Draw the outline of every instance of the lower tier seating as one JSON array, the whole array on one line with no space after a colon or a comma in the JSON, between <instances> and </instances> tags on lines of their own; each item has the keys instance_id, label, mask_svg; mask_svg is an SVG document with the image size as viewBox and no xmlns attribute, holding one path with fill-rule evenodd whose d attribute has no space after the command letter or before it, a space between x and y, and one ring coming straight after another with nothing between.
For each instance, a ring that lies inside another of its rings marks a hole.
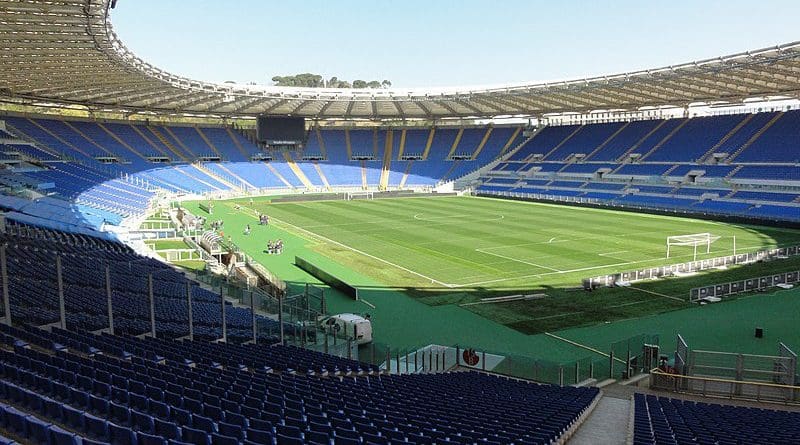
<instances>
[{"instance_id":1,"label":"lower tier seating","mask_svg":"<svg viewBox=\"0 0 800 445\"><path fill-rule=\"evenodd\" d=\"M658 397L651 395L636 394L634 400L635 416L633 445L667 445L690 444L726 445L749 444L785 444L800 443L800 413L714 404Z\"/></svg>"}]
</instances>

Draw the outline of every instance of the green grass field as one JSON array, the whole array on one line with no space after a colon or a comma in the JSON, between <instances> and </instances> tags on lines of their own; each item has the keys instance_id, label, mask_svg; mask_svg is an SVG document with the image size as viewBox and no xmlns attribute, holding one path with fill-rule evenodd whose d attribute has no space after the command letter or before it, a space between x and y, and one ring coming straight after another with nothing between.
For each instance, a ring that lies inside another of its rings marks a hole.
<instances>
[{"instance_id":1,"label":"green grass field","mask_svg":"<svg viewBox=\"0 0 800 445\"><path fill-rule=\"evenodd\" d=\"M700 258L732 254L734 235L740 252L789 243L800 243L800 234L794 231L729 225L715 222L620 212L478 198L406 199L288 203L254 206L282 222L313 234L337 250L343 249L362 258L352 266L358 269L365 263L381 264L381 278L389 285L459 289L482 288L491 290L536 288L546 285L579 286L581 278L599 274L688 261L693 257L692 247L674 248L670 259L665 258L666 236L709 232L722 238L712 245L712 254L701 253ZM345 262L353 255L342 255Z\"/></svg>"},{"instance_id":2,"label":"green grass field","mask_svg":"<svg viewBox=\"0 0 800 445\"><path fill-rule=\"evenodd\" d=\"M292 265L295 254L306 257L356 286L364 301L354 302L332 292L331 308L335 311L370 312L376 325L376 339L396 346L413 347L436 342L443 344L457 343L528 354L547 350L548 357L569 358L587 353L537 333L604 325L605 338L651 332L648 326L625 322L679 309L700 310L687 302L689 288L703 284L800 268L800 261L795 259L711 272L700 276L640 283L631 288L612 288L589 293L575 289L585 277L692 260L692 247L675 248L671 258L665 259L666 236L708 232L721 237L713 244L710 255L702 253L699 258L731 254L735 235L738 252L800 243L800 232L787 229L739 225L693 219L470 197L442 197L365 200L270 203L269 199L219 201L211 219L225 219L225 232L244 250L292 285L318 282ZM484 297L524 293L547 293L544 299L498 304L474 304ZM283 256L266 255L263 250L268 239L283 238L288 246ZM269 214L274 222L268 227L256 226L255 211ZM255 228L249 237L240 233L246 223ZM202 214L195 203L185 204L192 212ZM588 345L592 336L576 330ZM626 326L623 332L607 326ZM661 331L669 327L654 323Z\"/></svg>"}]
</instances>

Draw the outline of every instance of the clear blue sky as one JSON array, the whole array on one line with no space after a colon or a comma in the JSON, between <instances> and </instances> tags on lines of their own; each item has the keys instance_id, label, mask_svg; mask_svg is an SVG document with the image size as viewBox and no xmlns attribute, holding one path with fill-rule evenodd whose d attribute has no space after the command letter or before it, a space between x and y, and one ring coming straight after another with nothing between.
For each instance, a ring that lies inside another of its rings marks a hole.
<instances>
[{"instance_id":1,"label":"clear blue sky","mask_svg":"<svg viewBox=\"0 0 800 445\"><path fill-rule=\"evenodd\" d=\"M565 79L663 66L775 45L800 39L797 19L800 15L800 1L715 0L703 1L549 1L515 0L484 1L470 0L280 0L119 0L111 20L121 39L140 57L173 73L203 80L269 83L272 76L310 72L346 79L391 80L395 87L485 85L513 82Z\"/></svg>"}]
</instances>

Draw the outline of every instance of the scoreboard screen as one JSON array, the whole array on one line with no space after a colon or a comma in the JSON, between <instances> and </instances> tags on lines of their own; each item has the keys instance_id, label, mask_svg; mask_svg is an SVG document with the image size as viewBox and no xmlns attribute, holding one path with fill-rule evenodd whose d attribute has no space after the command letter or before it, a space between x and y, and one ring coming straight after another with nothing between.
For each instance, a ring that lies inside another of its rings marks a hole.
<instances>
[{"instance_id":1,"label":"scoreboard screen","mask_svg":"<svg viewBox=\"0 0 800 445\"><path fill-rule=\"evenodd\" d=\"M306 137L305 124L305 119L301 117L289 117L259 116L257 120L257 138L259 142L270 144L293 144L302 143Z\"/></svg>"}]
</instances>

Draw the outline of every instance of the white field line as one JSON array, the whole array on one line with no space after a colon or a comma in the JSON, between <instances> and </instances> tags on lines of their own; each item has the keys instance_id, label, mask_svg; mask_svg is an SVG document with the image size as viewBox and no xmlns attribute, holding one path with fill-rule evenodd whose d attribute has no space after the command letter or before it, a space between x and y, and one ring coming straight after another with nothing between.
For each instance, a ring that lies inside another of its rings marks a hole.
<instances>
[{"instance_id":1,"label":"white field line","mask_svg":"<svg viewBox=\"0 0 800 445\"><path fill-rule=\"evenodd\" d=\"M617 254L626 253L629 251L627 250L621 250L623 251L618 251L603 253L599 253L598 256L612 256Z\"/></svg>"},{"instance_id":2,"label":"white field line","mask_svg":"<svg viewBox=\"0 0 800 445\"><path fill-rule=\"evenodd\" d=\"M428 280L439 285L450 288L455 287L454 285L440 281L389 261L336 241L292 224L281 220L277 218L271 217L271 220L290 227L298 231L311 235L311 236L324 241L328 243L342 247L367 257L371 258L407 272Z\"/></svg>"},{"instance_id":3,"label":"white field line","mask_svg":"<svg viewBox=\"0 0 800 445\"><path fill-rule=\"evenodd\" d=\"M362 298L359 298L358 302L359 301L368 306L372 308L373 309L377 308L376 307L375 305Z\"/></svg>"},{"instance_id":4,"label":"white field line","mask_svg":"<svg viewBox=\"0 0 800 445\"><path fill-rule=\"evenodd\" d=\"M490 252L483 251L483 250L479 248L474 250L487 255L490 255L502 258L521 263L556 272L561 272L561 270L542 265L527 261L507 256Z\"/></svg>"},{"instance_id":5,"label":"white field line","mask_svg":"<svg viewBox=\"0 0 800 445\"><path fill-rule=\"evenodd\" d=\"M479 222L498 221L503 219L506 217L502 214L497 214L497 216L489 218L471 219L469 218L475 216L474 214L470 215L458 215L436 216L425 218L421 217L425 213L418 213L413 215L413 219L420 221L427 222L436 222L440 220L460 219L466 222Z\"/></svg>"}]
</instances>

